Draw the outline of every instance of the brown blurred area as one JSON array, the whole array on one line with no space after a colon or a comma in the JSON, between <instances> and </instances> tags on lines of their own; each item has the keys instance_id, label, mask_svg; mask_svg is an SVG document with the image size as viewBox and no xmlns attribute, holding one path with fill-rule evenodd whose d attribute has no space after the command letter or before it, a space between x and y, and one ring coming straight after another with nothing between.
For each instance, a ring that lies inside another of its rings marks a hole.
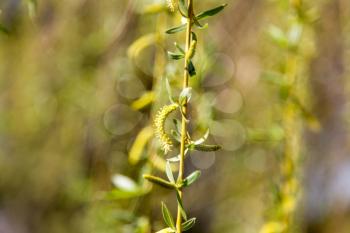
<instances>
[{"instance_id":1,"label":"brown blurred area","mask_svg":"<svg viewBox=\"0 0 350 233\"><path fill-rule=\"evenodd\" d=\"M163 51L173 49L173 42L182 37L165 36L164 46L154 45L144 50L135 62L127 56L131 43L141 36L179 23L179 19L168 13L143 15L142 8L161 1L111 0L107 1L79 0L0 0L0 86L0 233L59 233L64 232L119 233L146 232L136 231L137 227L149 224L153 232L161 226L160 199L168 202L171 210L175 211L175 197L169 192L156 188L143 197L113 201L105 201L98 198L101 192L110 190L113 186L110 178L115 174L122 174L136 180L140 177L141 164L131 165L128 160L128 154L138 132L150 123L153 107L136 110L130 106L145 93L158 88L156 66L164 65L164 72L174 73L178 67L166 59ZM198 224L188 232L213 233L258 233L272 205L274 185L279 176L278 163L282 149L280 132L281 110L278 91L262 77L273 69L279 69L278 64L286 55L268 39L266 31L271 24L286 29L288 18L284 0L232 0L222 14L210 20L208 29L198 31L200 47L195 61L199 74L192 84L197 88L192 100L198 104L191 109L191 114L198 125L193 125L192 130L210 127L212 136L208 139L223 146L223 151L208 154L194 153L187 161L186 174L198 168L202 170L202 178L186 191L185 203L190 215L197 216ZM297 225L294 232L317 233L350 233L350 186L349 113L350 4L349 0L304 0L317 16L306 32L305 46L308 50L301 64L303 68L301 77L308 93L305 102L320 122L322 128L316 132L305 126L301 161L303 193L296 216ZM221 0L197 1L199 11L220 4ZM168 98L164 93L156 98L156 106L167 102ZM252 138L252 131L259 135L268 138Z\"/></svg>"}]
</instances>

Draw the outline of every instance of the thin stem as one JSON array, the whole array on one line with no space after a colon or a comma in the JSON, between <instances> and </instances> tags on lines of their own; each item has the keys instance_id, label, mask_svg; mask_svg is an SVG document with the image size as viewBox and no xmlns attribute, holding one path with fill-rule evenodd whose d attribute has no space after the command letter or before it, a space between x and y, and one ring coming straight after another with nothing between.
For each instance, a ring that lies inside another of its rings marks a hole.
<instances>
[{"instance_id":1,"label":"thin stem","mask_svg":"<svg viewBox=\"0 0 350 233\"><path fill-rule=\"evenodd\" d=\"M180 158L179 167L178 180L180 183L183 179L183 177L185 166L184 162L185 156L185 151L187 131L187 101L186 99L185 103L182 108L183 112L181 130L181 137ZM191 42L192 20L193 4L193 0L188 0L188 12L189 17L187 18L186 41L186 53L189 50ZM184 71L183 84L183 88L187 88L188 86L189 75L187 69L188 64L190 59L186 58L185 57ZM177 214L176 229L177 233L182 233L182 225L181 227L182 221L181 208L182 207L178 206ZM183 199L183 194L181 189L179 192L179 198Z\"/></svg>"},{"instance_id":2,"label":"thin stem","mask_svg":"<svg viewBox=\"0 0 350 233\"><path fill-rule=\"evenodd\" d=\"M286 62L286 66L285 77L290 89L290 93L283 107L283 117L282 121L284 129L285 135L284 155L281 164L281 173L283 181L281 191L281 195L283 199L293 200L296 204L298 201L298 194L300 190L300 183L297 170L300 162L300 139L301 135L300 122L297 106L293 103L292 96L298 96L300 87L299 88L298 75L299 70L298 63L298 57L301 56L298 52L299 48L297 48L297 52L289 52ZM285 210L281 220L284 224L285 228L282 233L286 233L291 231L291 227L295 211L294 207L287 211ZM291 5L296 12L301 4L302 0L292 0Z\"/></svg>"}]
</instances>

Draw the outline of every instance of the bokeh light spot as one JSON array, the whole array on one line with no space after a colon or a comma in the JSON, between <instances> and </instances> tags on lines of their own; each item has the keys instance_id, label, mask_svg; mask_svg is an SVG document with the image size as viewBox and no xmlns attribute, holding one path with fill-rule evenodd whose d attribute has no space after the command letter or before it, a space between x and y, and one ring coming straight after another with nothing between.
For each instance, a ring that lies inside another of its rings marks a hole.
<instances>
[{"instance_id":1,"label":"bokeh light spot","mask_svg":"<svg viewBox=\"0 0 350 233\"><path fill-rule=\"evenodd\" d=\"M120 104L118 104L113 106L106 111L104 115L104 120L103 118L105 128L111 133L115 135L123 135L129 133L138 123L141 120L142 116L140 113L133 110L129 107L126 105Z\"/></svg>"},{"instance_id":2,"label":"bokeh light spot","mask_svg":"<svg viewBox=\"0 0 350 233\"><path fill-rule=\"evenodd\" d=\"M191 152L190 156L192 164L198 169L207 169L211 167L215 162L215 160L216 156L214 152L203 152L193 151L195 152Z\"/></svg>"},{"instance_id":3,"label":"bokeh light spot","mask_svg":"<svg viewBox=\"0 0 350 233\"><path fill-rule=\"evenodd\" d=\"M240 92L237 91L233 89L224 89L223 91L218 94L215 100L215 108L222 112L232 114L238 112L241 108L243 104L243 98Z\"/></svg>"}]
</instances>

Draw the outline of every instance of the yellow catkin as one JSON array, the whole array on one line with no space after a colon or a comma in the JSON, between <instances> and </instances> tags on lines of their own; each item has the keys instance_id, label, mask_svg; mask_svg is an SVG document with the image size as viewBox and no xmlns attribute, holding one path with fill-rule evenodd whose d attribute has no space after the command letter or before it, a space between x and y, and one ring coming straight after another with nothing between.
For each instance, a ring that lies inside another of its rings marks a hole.
<instances>
[{"instance_id":1,"label":"yellow catkin","mask_svg":"<svg viewBox=\"0 0 350 233\"><path fill-rule=\"evenodd\" d=\"M167 105L161 108L156 115L154 120L155 132L156 137L158 138L165 153L165 154L172 150L173 143L171 139L167 134L165 131L165 122L170 113L174 111L178 108L178 104L170 104L172 105Z\"/></svg>"},{"instance_id":2,"label":"yellow catkin","mask_svg":"<svg viewBox=\"0 0 350 233\"><path fill-rule=\"evenodd\" d=\"M143 151L146 146L148 142L152 137L153 135L153 131L152 127L147 126L140 131L135 140L130 150L129 155L129 162L133 165L137 164L141 159Z\"/></svg>"},{"instance_id":3,"label":"yellow catkin","mask_svg":"<svg viewBox=\"0 0 350 233\"><path fill-rule=\"evenodd\" d=\"M171 12L174 12L177 7L177 0L167 0L168 6Z\"/></svg>"}]
</instances>

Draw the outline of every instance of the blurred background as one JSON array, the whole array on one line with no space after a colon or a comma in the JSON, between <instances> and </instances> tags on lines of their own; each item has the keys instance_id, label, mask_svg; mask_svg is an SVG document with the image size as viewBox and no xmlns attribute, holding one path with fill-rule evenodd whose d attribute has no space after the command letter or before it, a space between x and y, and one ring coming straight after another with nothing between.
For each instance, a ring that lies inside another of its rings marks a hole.
<instances>
[{"instance_id":1,"label":"blurred background","mask_svg":"<svg viewBox=\"0 0 350 233\"><path fill-rule=\"evenodd\" d=\"M180 24L181 19L167 10L164 0L66 0L0 0L0 233L87 233L150 233L162 228L160 201L165 201L175 214L176 200L172 192L145 185L140 177L145 171L163 176L164 160L156 141L152 139L152 119L158 108L169 102L163 78L168 78L176 94L181 90L181 64L166 57L166 50L175 51L174 41L184 45L184 34L166 35L164 30ZM186 160L186 174L198 168L202 171L201 179L185 192L185 204L190 216L197 216L197 225L188 232L213 233L256 233L272 214L276 192L275 186L280 181L279 163L283 148L284 133L281 125L283 102L277 82L288 52L275 42L281 31L289 31L291 11L287 0L226 0L227 6L223 13L208 20L209 28L196 31L200 41L195 61L197 76L190 81L194 91L191 103L191 130L194 138L199 138L209 127L211 134L209 141L224 146L222 151L206 153L193 152ZM299 46L298 78L302 84L301 102L319 124L316 131L306 120L302 131L300 169L299 177L303 190L295 215L296 222L292 232L323 233L350 233L350 200L349 99L350 17L350 2L346 0L304 0L312 19L305 23L303 36ZM199 12L226 2L216 0L195 1L195 9Z\"/></svg>"}]
</instances>

